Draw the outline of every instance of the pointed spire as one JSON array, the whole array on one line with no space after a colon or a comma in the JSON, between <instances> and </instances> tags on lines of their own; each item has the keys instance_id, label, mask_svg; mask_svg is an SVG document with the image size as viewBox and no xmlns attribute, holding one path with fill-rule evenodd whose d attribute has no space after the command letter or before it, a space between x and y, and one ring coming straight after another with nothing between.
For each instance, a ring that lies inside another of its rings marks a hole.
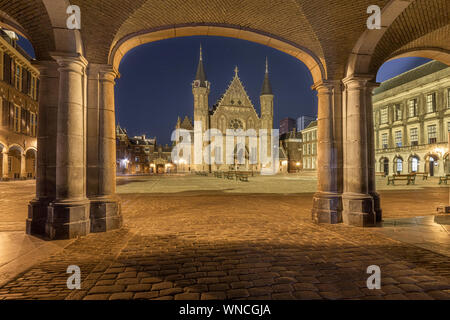
<instances>
[{"instance_id":1,"label":"pointed spire","mask_svg":"<svg viewBox=\"0 0 450 320\"><path fill-rule=\"evenodd\" d=\"M261 95L269 94L273 94L269 78L268 65L268 60L266 56L266 64L265 75L263 84L262 88Z\"/></svg>"},{"instance_id":2,"label":"pointed spire","mask_svg":"<svg viewBox=\"0 0 450 320\"><path fill-rule=\"evenodd\" d=\"M238 77L238 74L239 70L237 65L234 70L235 72L235 77Z\"/></svg>"},{"instance_id":3,"label":"pointed spire","mask_svg":"<svg viewBox=\"0 0 450 320\"><path fill-rule=\"evenodd\" d=\"M199 62L195 79L200 81L200 87L206 87L206 76L203 65L203 61L202 48L200 44L200 49Z\"/></svg>"}]
</instances>

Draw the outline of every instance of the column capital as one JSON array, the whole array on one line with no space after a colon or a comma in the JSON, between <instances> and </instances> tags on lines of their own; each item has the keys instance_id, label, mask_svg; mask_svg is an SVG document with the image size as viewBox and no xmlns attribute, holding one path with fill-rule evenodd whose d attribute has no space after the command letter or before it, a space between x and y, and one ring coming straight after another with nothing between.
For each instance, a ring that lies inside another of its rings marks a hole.
<instances>
[{"instance_id":1,"label":"column capital","mask_svg":"<svg viewBox=\"0 0 450 320\"><path fill-rule=\"evenodd\" d=\"M90 78L94 78L98 77L99 80L113 80L116 78L120 78L120 74L118 70L111 65L107 64L89 64L88 69L88 74Z\"/></svg>"},{"instance_id":2,"label":"column capital","mask_svg":"<svg viewBox=\"0 0 450 320\"><path fill-rule=\"evenodd\" d=\"M58 70L62 71L63 70L76 72L83 75L86 68L88 64L88 62L84 56L78 53L66 52L51 52L50 54L53 59L57 62L60 68Z\"/></svg>"},{"instance_id":3,"label":"column capital","mask_svg":"<svg viewBox=\"0 0 450 320\"><path fill-rule=\"evenodd\" d=\"M310 89L315 90L319 92L326 90L327 91L330 93L337 88L340 88L342 83L340 80L320 80L312 85Z\"/></svg>"},{"instance_id":4,"label":"column capital","mask_svg":"<svg viewBox=\"0 0 450 320\"><path fill-rule=\"evenodd\" d=\"M40 74L39 75L40 79L42 77L49 77L53 78L59 76L58 68L59 66L57 62L53 60L39 60L31 62L33 63L31 64L38 69Z\"/></svg>"},{"instance_id":5,"label":"column capital","mask_svg":"<svg viewBox=\"0 0 450 320\"><path fill-rule=\"evenodd\" d=\"M346 89L352 89L371 88L375 88L380 85L374 81L375 76L368 74L352 74L342 80L343 84L345 85Z\"/></svg>"}]
</instances>

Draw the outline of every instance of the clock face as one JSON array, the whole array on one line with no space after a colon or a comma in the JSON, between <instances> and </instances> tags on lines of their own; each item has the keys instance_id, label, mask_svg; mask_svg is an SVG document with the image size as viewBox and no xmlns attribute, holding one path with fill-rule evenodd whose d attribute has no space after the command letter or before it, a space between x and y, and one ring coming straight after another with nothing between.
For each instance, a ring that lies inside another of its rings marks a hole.
<instances>
[{"instance_id":1,"label":"clock face","mask_svg":"<svg viewBox=\"0 0 450 320\"><path fill-rule=\"evenodd\" d=\"M195 80L194 83L194 87L199 87L200 86L200 82L197 80Z\"/></svg>"}]
</instances>

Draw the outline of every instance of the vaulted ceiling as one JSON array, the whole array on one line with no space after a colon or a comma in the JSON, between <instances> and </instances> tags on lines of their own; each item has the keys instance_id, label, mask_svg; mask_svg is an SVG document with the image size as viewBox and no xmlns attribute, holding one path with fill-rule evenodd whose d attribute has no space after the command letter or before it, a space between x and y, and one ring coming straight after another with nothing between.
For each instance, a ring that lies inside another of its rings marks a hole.
<instances>
[{"instance_id":1,"label":"vaulted ceiling","mask_svg":"<svg viewBox=\"0 0 450 320\"><path fill-rule=\"evenodd\" d=\"M345 73L345 67L349 56L357 41L366 29L367 11L368 5L378 5L383 8L389 1L385 0L241 0L74 0L70 2L81 7L82 37L86 56L89 62L98 63L106 63L111 50L117 42L126 37L144 30L149 31L179 26L218 25L250 30L264 34L302 48L306 48L325 63L329 78L342 77ZM450 20L450 0L415 0L393 23L385 33L375 49L372 62L372 70L376 71L380 64L390 57L398 53L415 48L436 48L450 52L449 30ZM0 9L20 24L27 33L40 59L48 58L48 52L54 50L54 37L47 11L41 0L0 0Z\"/></svg>"}]
</instances>

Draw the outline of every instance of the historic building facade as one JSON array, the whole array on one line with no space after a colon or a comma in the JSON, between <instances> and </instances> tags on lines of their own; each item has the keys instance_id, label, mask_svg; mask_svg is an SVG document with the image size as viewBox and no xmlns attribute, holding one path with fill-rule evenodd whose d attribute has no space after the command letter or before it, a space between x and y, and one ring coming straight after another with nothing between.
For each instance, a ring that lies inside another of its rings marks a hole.
<instances>
[{"instance_id":1,"label":"historic building facade","mask_svg":"<svg viewBox=\"0 0 450 320\"><path fill-rule=\"evenodd\" d=\"M318 150L317 145L318 141L317 136L317 121L312 121L305 129L301 131L302 137L302 169L305 171L317 171L317 152Z\"/></svg>"},{"instance_id":2,"label":"historic building facade","mask_svg":"<svg viewBox=\"0 0 450 320\"><path fill-rule=\"evenodd\" d=\"M168 145L158 145L155 138L148 138L144 135L139 136L129 137L126 130L122 128L118 125L116 128L116 166L118 174L149 174L156 173L160 174L173 172L177 169L171 160L171 155L172 147Z\"/></svg>"},{"instance_id":3,"label":"historic building facade","mask_svg":"<svg viewBox=\"0 0 450 320\"><path fill-rule=\"evenodd\" d=\"M448 159L448 135L450 131L450 67L437 61L432 61L382 83L380 87L374 90L373 98L376 159L376 171L380 174L386 175L412 173L410 172L425 173L431 176L441 176L449 172Z\"/></svg>"},{"instance_id":4,"label":"historic building facade","mask_svg":"<svg viewBox=\"0 0 450 320\"><path fill-rule=\"evenodd\" d=\"M37 128L38 102L39 72L31 63L31 59L16 42L18 38L14 32L6 30L0 28L0 139L1 157L0 164L2 180L35 178L36 174Z\"/></svg>"},{"instance_id":5,"label":"historic building facade","mask_svg":"<svg viewBox=\"0 0 450 320\"><path fill-rule=\"evenodd\" d=\"M181 156L176 162L190 163L190 169L196 171L224 171L231 170L254 171L260 170L262 165L259 156L260 150L259 137L261 128L268 131L267 148L270 148L270 139L273 126L273 101L274 97L269 79L267 60L265 74L260 99L261 112L259 116L238 75L238 70L236 66L234 76L226 91L213 107L209 108L210 83L207 79L203 64L202 52L200 48L200 58L195 78L192 84L192 90L194 98L194 123L186 124L192 130L191 151L189 158ZM194 158L195 139L202 137L203 141L202 145L204 150L209 143L203 139L207 130L211 131L210 139L214 142L213 150L209 154L206 162L203 155L199 161ZM253 138L245 137L245 142L239 141L237 137L234 144L228 146L225 136L228 130L238 132L242 131L248 134L253 130ZM233 154L233 161L227 161L227 154ZM220 132L222 141L216 139ZM251 143L249 139L255 139L257 143ZM232 152L228 148L233 148Z\"/></svg>"}]
</instances>

